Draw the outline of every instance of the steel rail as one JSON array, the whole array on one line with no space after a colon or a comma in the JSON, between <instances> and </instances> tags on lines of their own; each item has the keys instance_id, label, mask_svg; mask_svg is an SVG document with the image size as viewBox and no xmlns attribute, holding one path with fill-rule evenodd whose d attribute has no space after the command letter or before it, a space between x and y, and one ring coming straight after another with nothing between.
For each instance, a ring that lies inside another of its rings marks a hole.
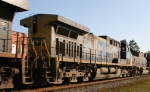
<instances>
[{"instance_id":1,"label":"steel rail","mask_svg":"<svg viewBox=\"0 0 150 92\"><path fill-rule=\"evenodd\" d=\"M109 88L116 87L122 85L123 85L137 81L150 77L150 74L146 75L138 76L131 77L121 78L113 79L105 80L90 82L88 82L77 84L64 85L58 86L53 86L44 88L32 89L28 89L24 90L12 91L15 92L96 92L100 90L103 90Z\"/></svg>"}]
</instances>

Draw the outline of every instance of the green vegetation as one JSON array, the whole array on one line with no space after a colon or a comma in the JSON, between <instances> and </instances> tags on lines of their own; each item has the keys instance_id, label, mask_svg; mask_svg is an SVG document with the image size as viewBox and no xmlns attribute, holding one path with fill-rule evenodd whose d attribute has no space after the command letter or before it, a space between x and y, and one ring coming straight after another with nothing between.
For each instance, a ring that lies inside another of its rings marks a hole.
<instances>
[{"instance_id":1,"label":"green vegetation","mask_svg":"<svg viewBox=\"0 0 150 92\"><path fill-rule=\"evenodd\" d=\"M119 42L121 42L125 44L128 44L126 39L124 39Z\"/></svg>"},{"instance_id":2,"label":"green vegetation","mask_svg":"<svg viewBox=\"0 0 150 92\"><path fill-rule=\"evenodd\" d=\"M135 43L135 40L130 40L129 45L133 50L138 51L141 49L139 47L136 41Z\"/></svg>"},{"instance_id":3,"label":"green vegetation","mask_svg":"<svg viewBox=\"0 0 150 92\"><path fill-rule=\"evenodd\" d=\"M119 41L130 46L133 50L137 51L141 50L140 49L137 42L135 40L131 40L130 39L129 44L126 39L122 39L124 40Z\"/></svg>"},{"instance_id":4,"label":"green vegetation","mask_svg":"<svg viewBox=\"0 0 150 92\"><path fill-rule=\"evenodd\" d=\"M147 78L143 80L138 81L133 83L128 83L130 84L120 86L115 88L106 89L102 91L98 91L101 92L150 92L150 77L148 78Z\"/></svg>"}]
</instances>

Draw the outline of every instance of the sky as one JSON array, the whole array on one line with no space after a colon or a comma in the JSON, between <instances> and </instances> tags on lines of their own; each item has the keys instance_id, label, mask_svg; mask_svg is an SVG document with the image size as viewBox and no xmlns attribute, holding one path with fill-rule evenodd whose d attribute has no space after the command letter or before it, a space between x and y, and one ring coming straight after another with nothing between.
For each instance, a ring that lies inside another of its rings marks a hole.
<instances>
[{"instance_id":1,"label":"sky","mask_svg":"<svg viewBox=\"0 0 150 92\"><path fill-rule=\"evenodd\" d=\"M91 33L92 33L98 36L102 35L106 35L119 41L123 39L126 39L128 43L130 40L134 40L137 42L141 52L146 52L150 50L150 0L28 0L29 4L30 2L29 10L24 12L16 13L13 23L13 30L16 31L23 32L27 33L28 29L20 25L20 20L25 18L31 15L38 14L56 14L78 23L89 28Z\"/></svg>"}]
</instances>

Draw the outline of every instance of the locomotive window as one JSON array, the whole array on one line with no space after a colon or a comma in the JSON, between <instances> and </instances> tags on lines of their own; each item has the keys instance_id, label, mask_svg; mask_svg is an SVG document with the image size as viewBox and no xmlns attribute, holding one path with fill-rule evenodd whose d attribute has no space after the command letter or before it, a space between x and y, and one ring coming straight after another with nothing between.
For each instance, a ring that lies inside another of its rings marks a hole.
<instances>
[{"instance_id":1,"label":"locomotive window","mask_svg":"<svg viewBox=\"0 0 150 92\"><path fill-rule=\"evenodd\" d=\"M77 56L79 56L79 46L77 46Z\"/></svg>"},{"instance_id":2,"label":"locomotive window","mask_svg":"<svg viewBox=\"0 0 150 92\"><path fill-rule=\"evenodd\" d=\"M72 44L71 48L72 46L72 53L71 51L72 58L73 56L74 52L73 54L74 50L73 51L74 46L73 48L74 43L72 42L71 46Z\"/></svg>"},{"instance_id":3,"label":"locomotive window","mask_svg":"<svg viewBox=\"0 0 150 92\"><path fill-rule=\"evenodd\" d=\"M82 58L82 44L80 44L80 58Z\"/></svg>"},{"instance_id":4,"label":"locomotive window","mask_svg":"<svg viewBox=\"0 0 150 92\"><path fill-rule=\"evenodd\" d=\"M69 57L71 57L71 42L69 40Z\"/></svg>"},{"instance_id":5,"label":"locomotive window","mask_svg":"<svg viewBox=\"0 0 150 92\"><path fill-rule=\"evenodd\" d=\"M69 57L73 57L73 42L69 41Z\"/></svg>"},{"instance_id":6,"label":"locomotive window","mask_svg":"<svg viewBox=\"0 0 150 92\"><path fill-rule=\"evenodd\" d=\"M76 51L77 53L76 48L76 43L74 43L74 57L76 57Z\"/></svg>"},{"instance_id":7,"label":"locomotive window","mask_svg":"<svg viewBox=\"0 0 150 92\"><path fill-rule=\"evenodd\" d=\"M59 46L60 52L62 55L63 53L63 42L60 42L60 48Z\"/></svg>"},{"instance_id":8,"label":"locomotive window","mask_svg":"<svg viewBox=\"0 0 150 92\"><path fill-rule=\"evenodd\" d=\"M64 57L65 55L65 40L63 40L63 49L62 47L63 51L62 53Z\"/></svg>"},{"instance_id":9,"label":"locomotive window","mask_svg":"<svg viewBox=\"0 0 150 92\"><path fill-rule=\"evenodd\" d=\"M59 51L59 42L57 37L56 39L56 55L58 55Z\"/></svg>"},{"instance_id":10,"label":"locomotive window","mask_svg":"<svg viewBox=\"0 0 150 92\"><path fill-rule=\"evenodd\" d=\"M110 44L112 45L112 40L110 40Z\"/></svg>"},{"instance_id":11,"label":"locomotive window","mask_svg":"<svg viewBox=\"0 0 150 92\"><path fill-rule=\"evenodd\" d=\"M68 43L66 43L66 53L68 56L68 52L69 48Z\"/></svg>"}]
</instances>

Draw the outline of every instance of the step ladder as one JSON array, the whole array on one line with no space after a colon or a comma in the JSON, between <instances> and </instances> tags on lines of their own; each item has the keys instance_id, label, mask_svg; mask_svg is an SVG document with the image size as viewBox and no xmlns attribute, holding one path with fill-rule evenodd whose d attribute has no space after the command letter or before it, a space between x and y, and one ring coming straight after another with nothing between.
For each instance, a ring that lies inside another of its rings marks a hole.
<instances>
[{"instance_id":1,"label":"step ladder","mask_svg":"<svg viewBox=\"0 0 150 92\"><path fill-rule=\"evenodd\" d=\"M26 53L27 57L23 59L22 60L22 83L25 84L33 84L32 75L32 71L30 66L32 66L31 63L29 65L29 60L28 55L29 57L28 51L32 51L33 51L35 58L33 58L33 62L37 62L36 61L38 57L37 58L37 53L34 46L34 43L30 37L28 37L27 39L28 43L27 41L28 44L26 44L26 48L27 52ZM30 50L29 49L30 47Z\"/></svg>"},{"instance_id":2,"label":"step ladder","mask_svg":"<svg viewBox=\"0 0 150 92\"><path fill-rule=\"evenodd\" d=\"M46 79L50 80L48 79L52 78L50 75L50 68L49 70L50 66L50 54L47 47L46 41L43 39L42 41L46 50L46 52L48 56L45 62L46 64L45 69L46 69L45 73L46 71L46 76L45 74Z\"/></svg>"}]
</instances>

